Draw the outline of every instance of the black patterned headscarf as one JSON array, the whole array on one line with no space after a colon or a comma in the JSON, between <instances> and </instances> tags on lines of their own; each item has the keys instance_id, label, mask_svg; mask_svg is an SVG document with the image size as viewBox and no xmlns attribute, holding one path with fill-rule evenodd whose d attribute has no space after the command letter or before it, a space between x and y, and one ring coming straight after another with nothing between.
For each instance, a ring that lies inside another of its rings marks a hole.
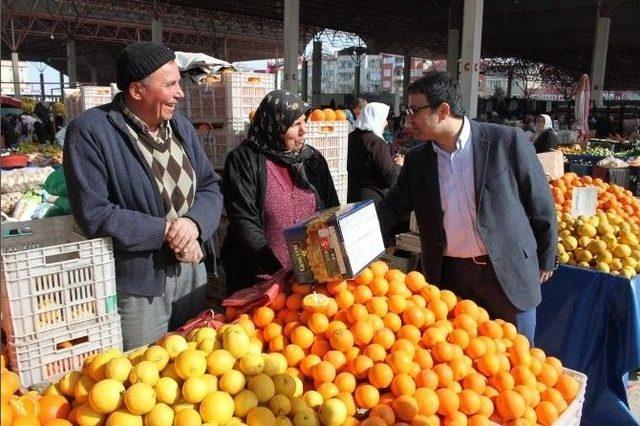
<instances>
[{"instance_id":1,"label":"black patterned headscarf","mask_svg":"<svg viewBox=\"0 0 640 426\"><path fill-rule=\"evenodd\" d=\"M307 178L304 169L304 162L313 155L313 150L305 144L299 151L286 151L284 143L284 134L296 120L310 111L310 106L297 95L283 90L274 90L265 96L257 109L248 131L248 140L256 145L259 150L269 159L281 165L286 166L291 170L295 183L300 187L310 189L317 193Z\"/></svg>"}]
</instances>

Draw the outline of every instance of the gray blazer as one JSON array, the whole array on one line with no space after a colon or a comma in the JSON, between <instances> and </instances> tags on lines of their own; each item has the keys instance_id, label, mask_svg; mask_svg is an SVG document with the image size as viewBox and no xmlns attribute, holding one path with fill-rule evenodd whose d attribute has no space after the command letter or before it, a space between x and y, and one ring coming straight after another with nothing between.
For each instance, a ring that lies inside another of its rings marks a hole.
<instances>
[{"instance_id":1,"label":"gray blazer","mask_svg":"<svg viewBox=\"0 0 640 426\"><path fill-rule=\"evenodd\" d=\"M552 270L556 267L557 233L557 222L554 202L545 176L532 144L520 129L500 125L470 121L472 134L475 189L479 233L483 239L500 284L513 305L523 311L536 307L541 301L539 270ZM446 241L438 178L437 157L432 147L432 142L427 142L413 149L407 154L397 183L378 205L378 214L383 234L387 234L408 211L415 210L421 240L423 269L428 281L433 284L440 284L443 252Z\"/></svg>"}]
</instances>

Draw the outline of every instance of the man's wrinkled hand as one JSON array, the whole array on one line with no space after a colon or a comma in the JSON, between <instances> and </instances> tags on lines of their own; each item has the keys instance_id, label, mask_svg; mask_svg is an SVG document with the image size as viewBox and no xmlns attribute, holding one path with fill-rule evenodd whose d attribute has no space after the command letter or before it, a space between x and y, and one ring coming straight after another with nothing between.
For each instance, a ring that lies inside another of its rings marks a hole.
<instances>
[{"instance_id":1,"label":"man's wrinkled hand","mask_svg":"<svg viewBox=\"0 0 640 426\"><path fill-rule=\"evenodd\" d=\"M197 240L199 233L197 226L191 219L183 217L171 222L167 233L166 234L166 239L171 249L177 253L182 252L190 245Z\"/></svg>"},{"instance_id":2,"label":"man's wrinkled hand","mask_svg":"<svg viewBox=\"0 0 640 426\"><path fill-rule=\"evenodd\" d=\"M190 263L194 264L200 262L204 256L200 246L197 241L195 241L188 246L184 250L175 252L177 260L183 263Z\"/></svg>"},{"instance_id":3,"label":"man's wrinkled hand","mask_svg":"<svg viewBox=\"0 0 640 426\"><path fill-rule=\"evenodd\" d=\"M553 275L553 271L549 270L541 270L539 274L540 284L542 284L549 280L552 276Z\"/></svg>"}]
</instances>

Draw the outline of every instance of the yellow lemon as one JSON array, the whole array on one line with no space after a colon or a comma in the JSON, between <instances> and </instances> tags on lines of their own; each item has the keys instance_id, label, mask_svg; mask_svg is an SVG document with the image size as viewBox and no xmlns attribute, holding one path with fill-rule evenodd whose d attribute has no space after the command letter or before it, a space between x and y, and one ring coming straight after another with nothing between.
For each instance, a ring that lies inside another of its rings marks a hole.
<instances>
[{"instance_id":1,"label":"yellow lemon","mask_svg":"<svg viewBox=\"0 0 640 426\"><path fill-rule=\"evenodd\" d=\"M277 374L281 374L286 372L288 365L287 361L284 355L280 353L272 353L268 354L263 354L264 364L263 373L271 377Z\"/></svg>"},{"instance_id":2,"label":"yellow lemon","mask_svg":"<svg viewBox=\"0 0 640 426\"><path fill-rule=\"evenodd\" d=\"M175 414L174 419L173 426L202 426L202 421L201 417L195 409L191 408L187 408L180 411Z\"/></svg>"},{"instance_id":3,"label":"yellow lemon","mask_svg":"<svg viewBox=\"0 0 640 426\"><path fill-rule=\"evenodd\" d=\"M332 398L323 403L318 412L320 420L323 426L340 426L345 423L347 416L347 408L344 402L336 398Z\"/></svg>"},{"instance_id":4,"label":"yellow lemon","mask_svg":"<svg viewBox=\"0 0 640 426\"><path fill-rule=\"evenodd\" d=\"M173 334L166 337L162 343L162 345L167 352L170 360L175 359L178 355L189 347L187 342L184 337L178 334Z\"/></svg>"},{"instance_id":5,"label":"yellow lemon","mask_svg":"<svg viewBox=\"0 0 640 426\"><path fill-rule=\"evenodd\" d=\"M231 370L222 375L219 381L219 388L223 391L229 393L230 395L234 395L241 391L245 387L246 381L245 376L240 372L236 370Z\"/></svg>"},{"instance_id":6,"label":"yellow lemon","mask_svg":"<svg viewBox=\"0 0 640 426\"><path fill-rule=\"evenodd\" d=\"M170 405L174 404L180 397L181 393L179 384L173 379L169 377L161 377L155 385L154 389L156 396L157 402L158 402Z\"/></svg>"},{"instance_id":7,"label":"yellow lemon","mask_svg":"<svg viewBox=\"0 0 640 426\"><path fill-rule=\"evenodd\" d=\"M206 382L207 388L207 393L209 393L218 390L218 379L214 376L210 374L204 374L204 375L200 377Z\"/></svg>"},{"instance_id":8,"label":"yellow lemon","mask_svg":"<svg viewBox=\"0 0 640 426\"><path fill-rule=\"evenodd\" d=\"M199 344L206 339L210 339L215 340L216 338L217 333L215 329L208 327L204 327L197 329L197 330L194 336L193 340Z\"/></svg>"},{"instance_id":9,"label":"yellow lemon","mask_svg":"<svg viewBox=\"0 0 640 426\"><path fill-rule=\"evenodd\" d=\"M223 349L222 349L212 351L207 358L207 371L211 374L217 377L221 376L225 373L233 369L236 360L229 352Z\"/></svg>"},{"instance_id":10,"label":"yellow lemon","mask_svg":"<svg viewBox=\"0 0 640 426\"><path fill-rule=\"evenodd\" d=\"M176 358L174 367L177 374L185 380L189 378L203 375L207 368L207 361L204 353L196 349L187 349L179 354Z\"/></svg>"},{"instance_id":11,"label":"yellow lemon","mask_svg":"<svg viewBox=\"0 0 640 426\"><path fill-rule=\"evenodd\" d=\"M315 408L320 406L323 404L324 400L322 396L319 392L311 390L304 393L303 397L302 397L304 401L309 408Z\"/></svg>"},{"instance_id":12,"label":"yellow lemon","mask_svg":"<svg viewBox=\"0 0 640 426\"><path fill-rule=\"evenodd\" d=\"M246 422L247 426L271 426L275 425L276 421L274 414L267 408L263 407L256 407L251 409L247 415Z\"/></svg>"},{"instance_id":13,"label":"yellow lemon","mask_svg":"<svg viewBox=\"0 0 640 426\"><path fill-rule=\"evenodd\" d=\"M264 368L265 362L263 358L261 353L249 353L242 357L239 361L238 366L239 371L246 375L254 375L262 373Z\"/></svg>"},{"instance_id":14,"label":"yellow lemon","mask_svg":"<svg viewBox=\"0 0 640 426\"><path fill-rule=\"evenodd\" d=\"M272 379L276 393L285 395L290 398L294 396L296 389L296 383L294 379L291 375L285 373L283 374L278 374L272 377Z\"/></svg>"},{"instance_id":15,"label":"yellow lemon","mask_svg":"<svg viewBox=\"0 0 640 426\"><path fill-rule=\"evenodd\" d=\"M168 377L173 379L179 384L183 382L183 379L179 376L175 370L175 364L171 362L161 371L160 376L163 377Z\"/></svg>"},{"instance_id":16,"label":"yellow lemon","mask_svg":"<svg viewBox=\"0 0 640 426\"><path fill-rule=\"evenodd\" d=\"M149 385L143 382L139 382L130 386L126 391L124 395L124 403L130 413L138 415L143 415L150 411L156 404L156 394L153 388Z\"/></svg>"},{"instance_id":17,"label":"yellow lemon","mask_svg":"<svg viewBox=\"0 0 640 426\"><path fill-rule=\"evenodd\" d=\"M209 422L221 424L225 424L232 418L234 411L234 399L228 394L223 392L217 391L208 394L200 404L199 411L202 418L205 422Z\"/></svg>"},{"instance_id":18,"label":"yellow lemon","mask_svg":"<svg viewBox=\"0 0 640 426\"><path fill-rule=\"evenodd\" d=\"M106 416L102 414L96 412L92 409L88 403L78 406L75 410L75 419L79 426L96 426L104 424Z\"/></svg>"},{"instance_id":19,"label":"yellow lemon","mask_svg":"<svg viewBox=\"0 0 640 426\"><path fill-rule=\"evenodd\" d=\"M295 414L293 418L293 422L294 426L321 426L316 412L312 410L307 408L307 409L302 411Z\"/></svg>"},{"instance_id":20,"label":"yellow lemon","mask_svg":"<svg viewBox=\"0 0 640 426\"><path fill-rule=\"evenodd\" d=\"M141 416L130 413L125 410L119 410L114 412L109 415L106 422L106 426L143 426L143 420Z\"/></svg>"},{"instance_id":21,"label":"yellow lemon","mask_svg":"<svg viewBox=\"0 0 640 426\"><path fill-rule=\"evenodd\" d=\"M238 359L247 354L250 346L250 339L245 330L241 326L235 325L231 325L223 332L223 348L229 352L234 358Z\"/></svg>"},{"instance_id":22,"label":"yellow lemon","mask_svg":"<svg viewBox=\"0 0 640 426\"><path fill-rule=\"evenodd\" d=\"M82 374L78 371L72 371L65 374L59 382L59 387L62 393L66 396L73 396L75 386L82 376Z\"/></svg>"},{"instance_id":23,"label":"yellow lemon","mask_svg":"<svg viewBox=\"0 0 640 426\"><path fill-rule=\"evenodd\" d=\"M169 355L167 351L163 347L156 345L150 347L144 352L143 356L143 360L153 362L158 370L161 371L165 368L169 361Z\"/></svg>"},{"instance_id":24,"label":"yellow lemon","mask_svg":"<svg viewBox=\"0 0 640 426\"><path fill-rule=\"evenodd\" d=\"M244 418L250 410L258 406L258 400L254 393L248 390L242 390L234 396L234 415L241 418Z\"/></svg>"},{"instance_id":25,"label":"yellow lemon","mask_svg":"<svg viewBox=\"0 0 640 426\"><path fill-rule=\"evenodd\" d=\"M184 399L188 402L196 404L202 401L208 392L207 383L205 380L200 377L191 377L184 382L182 386L182 395Z\"/></svg>"},{"instance_id":26,"label":"yellow lemon","mask_svg":"<svg viewBox=\"0 0 640 426\"><path fill-rule=\"evenodd\" d=\"M275 388L274 383L270 377L264 374L258 374L258 375L251 377L248 382L247 387L250 390L256 395L260 403L265 403L272 398L275 393Z\"/></svg>"},{"instance_id":27,"label":"yellow lemon","mask_svg":"<svg viewBox=\"0 0 640 426\"><path fill-rule=\"evenodd\" d=\"M293 426L293 424L291 420L288 417L284 416L277 416L275 426Z\"/></svg>"},{"instance_id":28,"label":"yellow lemon","mask_svg":"<svg viewBox=\"0 0 640 426\"><path fill-rule=\"evenodd\" d=\"M159 403L154 406L144 417L144 426L172 426L174 418L174 413L172 409L167 405L163 403Z\"/></svg>"},{"instance_id":29,"label":"yellow lemon","mask_svg":"<svg viewBox=\"0 0 640 426\"><path fill-rule=\"evenodd\" d=\"M294 415L302 411L309 409L309 407L305 401L302 397L295 397L290 400L291 402L291 410L289 414Z\"/></svg>"},{"instance_id":30,"label":"yellow lemon","mask_svg":"<svg viewBox=\"0 0 640 426\"><path fill-rule=\"evenodd\" d=\"M133 367L131 361L126 357L119 357L109 360L107 363L104 370L106 378L111 379L117 380L123 382L127 380L131 371Z\"/></svg>"},{"instance_id":31,"label":"yellow lemon","mask_svg":"<svg viewBox=\"0 0 640 426\"><path fill-rule=\"evenodd\" d=\"M270 399L268 404L269 408L273 413L274 415L279 416L286 416L290 413L291 409L291 403L289 398L284 395L280 394L276 394Z\"/></svg>"},{"instance_id":32,"label":"yellow lemon","mask_svg":"<svg viewBox=\"0 0 640 426\"><path fill-rule=\"evenodd\" d=\"M96 383L89 392L88 401L94 411L101 414L108 414L117 410L122 406L123 400L123 395L125 391L124 385L119 381L112 379L105 379Z\"/></svg>"},{"instance_id":33,"label":"yellow lemon","mask_svg":"<svg viewBox=\"0 0 640 426\"><path fill-rule=\"evenodd\" d=\"M74 388L74 398L78 403L82 404L88 400L89 393L90 389L94 386L96 382L90 377L84 374L77 382Z\"/></svg>"},{"instance_id":34,"label":"yellow lemon","mask_svg":"<svg viewBox=\"0 0 640 426\"><path fill-rule=\"evenodd\" d=\"M153 362L149 361L139 361L133 368L129 376L129 379L132 385L139 382L144 382L151 386L155 385L159 379L159 374L158 370L156 366Z\"/></svg>"},{"instance_id":35,"label":"yellow lemon","mask_svg":"<svg viewBox=\"0 0 640 426\"><path fill-rule=\"evenodd\" d=\"M105 372L104 370L107 363L112 359L118 356L119 352L115 350L107 350L107 351L97 354L90 362L87 367L87 373L95 382L105 379Z\"/></svg>"}]
</instances>

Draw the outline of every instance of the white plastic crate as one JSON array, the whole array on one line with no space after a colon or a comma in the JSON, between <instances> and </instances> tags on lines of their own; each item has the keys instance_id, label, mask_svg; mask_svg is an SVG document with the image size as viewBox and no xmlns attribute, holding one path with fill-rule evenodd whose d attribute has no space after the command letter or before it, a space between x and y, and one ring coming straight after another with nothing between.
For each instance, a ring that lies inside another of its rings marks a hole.
<instances>
[{"instance_id":1,"label":"white plastic crate","mask_svg":"<svg viewBox=\"0 0 640 426\"><path fill-rule=\"evenodd\" d=\"M306 137L306 142L321 152L324 157L327 161L329 169L333 173L346 173L347 169L348 137L348 125L346 121L318 122L309 121L308 124L308 133Z\"/></svg>"},{"instance_id":2,"label":"white plastic crate","mask_svg":"<svg viewBox=\"0 0 640 426\"><path fill-rule=\"evenodd\" d=\"M348 177L347 173L337 173L331 172L332 177L337 194L339 200L341 205L347 204L347 193Z\"/></svg>"},{"instance_id":3,"label":"white plastic crate","mask_svg":"<svg viewBox=\"0 0 640 426\"><path fill-rule=\"evenodd\" d=\"M112 86L83 86L77 89L65 89L65 95L64 100L66 117L68 121L88 109L105 104L110 103L117 92L117 87Z\"/></svg>"},{"instance_id":4,"label":"white plastic crate","mask_svg":"<svg viewBox=\"0 0 640 426\"><path fill-rule=\"evenodd\" d=\"M224 168L227 154L241 143L246 137L246 132L240 131L240 127L235 127L231 123L226 128L212 128L206 132L199 132L200 140L206 155L216 170L220 170Z\"/></svg>"},{"instance_id":5,"label":"white plastic crate","mask_svg":"<svg viewBox=\"0 0 640 426\"><path fill-rule=\"evenodd\" d=\"M38 341L27 343L17 343L9 342L7 346L11 366L20 377L22 385L27 387L51 380L69 371L79 370L87 357L111 348L122 350L122 339L120 318L118 314L113 314L98 323L87 322L80 324L72 330L62 330Z\"/></svg>"},{"instance_id":6,"label":"white plastic crate","mask_svg":"<svg viewBox=\"0 0 640 426\"><path fill-rule=\"evenodd\" d=\"M88 321L99 322L101 318L117 312L117 303L114 260L111 238L86 239L75 229L71 215L14 224L2 224L2 270L1 279L3 325L8 335L17 343L33 342L46 337L55 332L72 330L76 324Z\"/></svg>"}]
</instances>

